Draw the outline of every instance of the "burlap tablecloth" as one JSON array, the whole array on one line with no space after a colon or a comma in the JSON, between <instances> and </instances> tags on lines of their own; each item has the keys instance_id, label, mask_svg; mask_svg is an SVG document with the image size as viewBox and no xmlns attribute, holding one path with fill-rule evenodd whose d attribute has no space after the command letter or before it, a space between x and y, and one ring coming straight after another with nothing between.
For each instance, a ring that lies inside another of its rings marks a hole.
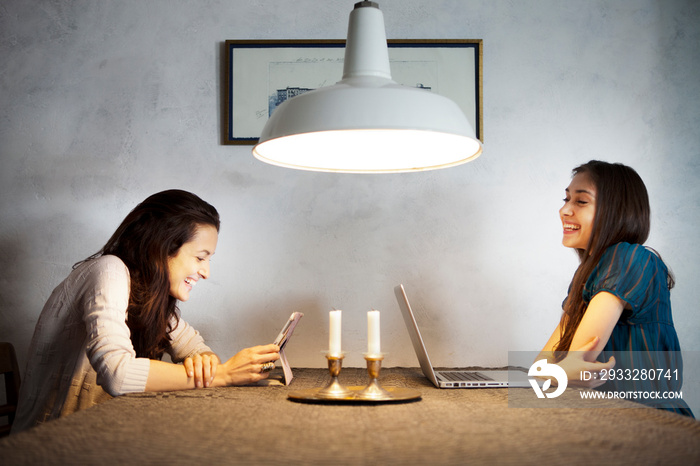
<instances>
[{"instance_id":1,"label":"burlap tablecloth","mask_svg":"<svg viewBox=\"0 0 700 466\"><path fill-rule=\"evenodd\" d=\"M0 440L0 463L4 465L25 464L353 464L365 465L446 464L700 464L700 422L656 409L616 407L613 402L599 408L516 408L508 405L508 389L435 389L417 368L384 368L380 378L381 385L419 389L423 397L418 401L393 404L310 404L291 401L286 397L291 391L324 386L328 380L327 369L294 369L295 378L290 386L235 387L164 393L138 394L119 397L92 408ZM340 378L345 385L363 385L368 378L365 369L343 369Z\"/></svg>"}]
</instances>

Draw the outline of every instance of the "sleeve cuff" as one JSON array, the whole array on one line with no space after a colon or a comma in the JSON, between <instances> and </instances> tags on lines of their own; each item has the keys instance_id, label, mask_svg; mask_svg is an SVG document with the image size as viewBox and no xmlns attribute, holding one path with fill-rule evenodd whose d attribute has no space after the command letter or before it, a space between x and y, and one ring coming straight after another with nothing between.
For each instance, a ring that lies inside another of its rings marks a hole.
<instances>
[{"instance_id":1,"label":"sleeve cuff","mask_svg":"<svg viewBox=\"0 0 700 466\"><path fill-rule=\"evenodd\" d=\"M138 392L144 392L145 390L150 368L150 360L147 358L135 358L129 363L129 367L124 378L120 392L123 394Z\"/></svg>"}]
</instances>

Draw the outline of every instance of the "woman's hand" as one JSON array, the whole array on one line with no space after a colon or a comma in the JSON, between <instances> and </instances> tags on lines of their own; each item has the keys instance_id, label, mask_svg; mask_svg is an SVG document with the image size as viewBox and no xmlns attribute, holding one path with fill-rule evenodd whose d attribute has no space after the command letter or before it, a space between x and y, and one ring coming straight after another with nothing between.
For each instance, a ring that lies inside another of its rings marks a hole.
<instances>
[{"instance_id":1,"label":"woman's hand","mask_svg":"<svg viewBox=\"0 0 700 466\"><path fill-rule=\"evenodd\" d=\"M612 369L615 365L615 360L613 356L605 363L595 361L595 358L600 351L595 349L600 340L599 337L595 336L581 347L575 350L568 352L566 357L556 364L566 371L569 385L588 388L594 388L604 384L607 380L601 380L601 376L595 377L590 377L590 380L581 380L581 373L586 372L599 375L600 371Z\"/></svg>"},{"instance_id":2,"label":"woman's hand","mask_svg":"<svg viewBox=\"0 0 700 466\"><path fill-rule=\"evenodd\" d=\"M212 383L216 374L218 365L220 364L220 359L215 353L209 352L204 352L185 359L183 364L187 374L188 378L194 378L195 388L209 387Z\"/></svg>"},{"instance_id":3,"label":"woman's hand","mask_svg":"<svg viewBox=\"0 0 700 466\"><path fill-rule=\"evenodd\" d=\"M264 370L264 364L273 362L279 359L279 347L273 344L265 345L248 348L242 350L220 366L217 372L216 385L243 385L260 381L269 376L269 370Z\"/></svg>"}]
</instances>

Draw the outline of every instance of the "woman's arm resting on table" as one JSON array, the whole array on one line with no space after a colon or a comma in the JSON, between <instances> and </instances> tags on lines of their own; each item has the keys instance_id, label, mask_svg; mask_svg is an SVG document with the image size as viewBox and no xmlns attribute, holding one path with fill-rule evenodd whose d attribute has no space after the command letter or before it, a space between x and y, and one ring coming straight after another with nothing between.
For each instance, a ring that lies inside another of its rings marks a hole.
<instances>
[{"instance_id":1,"label":"woman's arm resting on table","mask_svg":"<svg viewBox=\"0 0 700 466\"><path fill-rule=\"evenodd\" d=\"M606 344L616 323L619 319L626 303L611 293L605 292L599 292L590 302L573 338L570 350L565 358L557 363L561 367L566 371L570 384L592 388L600 385L605 382L599 379L595 379L584 382L580 380L581 371L596 372L614 367L615 363L614 358L605 363L596 362L596 359ZM545 359L549 362L554 362L554 348L560 340L560 328L559 324L536 359Z\"/></svg>"},{"instance_id":2,"label":"woman's arm resting on table","mask_svg":"<svg viewBox=\"0 0 700 466\"><path fill-rule=\"evenodd\" d=\"M615 361L612 356L608 362L603 363L594 360L601 351L596 349L600 343L600 338L595 336L583 345L573 350L567 352L567 356L556 364L566 372L569 385L582 387L593 388L597 387L605 383L605 380L600 377L592 377L588 380L582 380L581 377L582 372L593 373L598 373L603 370L609 370L614 367Z\"/></svg>"},{"instance_id":3,"label":"woman's arm resting on table","mask_svg":"<svg viewBox=\"0 0 700 466\"><path fill-rule=\"evenodd\" d=\"M273 362L279 359L279 352L280 348L274 344L269 344L244 349L218 367L213 381L212 386L242 385L257 382L266 378L269 376L269 372L262 372L262 365L268 362Z\"/></svg>"},{"instance_id":4,"label":"woman's arm resting on table","mask_svg":"<svg viewBox=\"0 0 700 466\"><path fill-rule=\"evenodd\" d=\"M599 337L598 343L592 348L589 361L595 360L607 343L613 330L619 319L625 307L626 303L616 296L608 292L603 291L598 293L592 298L580 323L575 333L572 341L571 348L579 348L588 342L594 337Z\"/></svg>"},{"instance_id":5,"label":"woman's arm resting on table","mask_svg":"<svg viewBox=\"0 0 700 466\"><path fill-rule=\"evenodd\" d=\"M221 362L219 357L215 353L206 351L186 358L184 359L183 364L188 377L194 377L195 388L209 387L215 376L217 367Z\"/></svg>"},{"instance_id":6,"label":"woman's arm resting on table","mask_svg":"<svg viewBox=\"0 0 700 466\"><path fill-rule=\"evenodd\" d=\"M213 372L208 376L212 379L209 386L217 386L240 385L256 382L269 376L269 372L261 373L262 364L279 359L279 348L275 345L266 345L243 349L225 363L220 364L218 356L212 353L208 353L209 363L201 366L199 374L197 368L197 358L189 358L195 376L189 376L189 364L185 365L184 370L182 365L153 360L150 361L150 368L145 391L169 391L191 389L196 388L197 374L201 379L202 385L207 378L205 367L212 371L212 361L216 362ZM201 358L200 364L205 359L203 354Z\"/></svg>"}]
</instances>

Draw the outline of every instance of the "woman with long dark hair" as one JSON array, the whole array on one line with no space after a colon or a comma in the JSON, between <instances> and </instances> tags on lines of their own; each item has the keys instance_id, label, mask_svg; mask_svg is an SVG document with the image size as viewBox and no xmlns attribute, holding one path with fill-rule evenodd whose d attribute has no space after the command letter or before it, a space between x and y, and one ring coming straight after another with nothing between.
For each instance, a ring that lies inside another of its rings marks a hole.
<instances>
[{"instance_id":1,"label":"woman with long dark hair","mask_svg":"<svg viewBox=\"0 0 700 466\"><path fill-rule=\"evenodd\" d=\"M635 170L625 165L598 161L591 161L574 169L560 213L563 229L563 244L577 251L580 262L571 282L568 295L564 302L561 320L538 357L558 364L565 369L571 384L604 390L622 392L634 400L643 400L648 396L657 396L662 392L679 391L682 383L682 361L679 342L671 314L670 290L674 285L674 278L657 252L644 246L650 231L650 206L646 187ZM682 400L662 401L649 404L692 416L690 410Z\"/></svg>"},{"instance_id":2,"label":"woman with long dark hair","mask_svg":"<svg viewBox=\"0 0 700 466\"><path fill-rule=\"evenodd\" d=\"M225 363L207 346L199 333L180 317L177 302L187 301L197 281L210 277L209 261L215 251L220 223L216 209L192 193L179 190L168 190L150 196L131 211L100 251L87 259L74 265L72 273L53 291L40 316L31 342L27 367L21 387L18 411L13 427L16 432L93 405L111 397L132 392L178 390L214 386L246 384L264 379L279 357L277 345L265 345L244 349ZM174 363L160 361L166 351Z\"/></svg>"}]
</instances>

